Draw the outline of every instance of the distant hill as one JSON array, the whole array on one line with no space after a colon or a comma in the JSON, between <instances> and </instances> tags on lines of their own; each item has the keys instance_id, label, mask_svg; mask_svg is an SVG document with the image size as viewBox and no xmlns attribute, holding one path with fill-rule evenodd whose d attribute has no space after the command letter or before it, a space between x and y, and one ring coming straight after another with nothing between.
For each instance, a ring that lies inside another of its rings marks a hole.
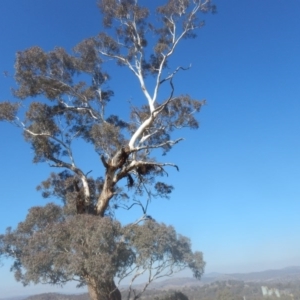
<instances>
[{"instance_id":1,"label":"distant hill","mask_svg":"<svg viewBox=\"0 0 300 300\"><path fill-rule=\"evenodd\" d=\"M203 286L203 285L218 281L223 281L234 280L248 282L283 282L300 280L300 267L296 266L292 267L288 267L283 269L275 270L268 270L260 272L244 273L235 273L231 274L217 273L213 273L205 274L200 281L196 279L188 277L189 278L171 278L163 281L157 282L152 283L149 289L159 289L163 290L179 288L195 286ZM143 285L136 285L135 288L141 287Z\"/></svg>"},{"instance_id":2,"label":"distant hill","mask_svg":"<svg viewBox=\"0 0 300 300\"><path fill-rule=\"evenodd\" d=\"M230 278L230 279L239 280L247 282L257 282L261 281L268 282L266 281L279 282L293 281L299 279L300 279L300 267L292 266L294 267L289 267L277 270L268 270L260 272L244 273L226 274L225 276L231 277Z\"/></svg>"},{"instance_id":3,"label":"distant hill","mask_svg":"<svg viewBox=\"0 0 300 300\"><path fill-rule=\"evenodd\" d=\"M86 294L74 295L76 294L70 295L55 293L42 293L44 294L40 294L27 297L11 298L0 298L0 300L90 300L90 298L88 296L88 294Z\"/></svg>"},{"instance_id":4,"label":"distant hill","mask_svg":"<svg viewBox=\"0 0 300 300\"><path fill-rule=\"evenodd\" d=\"M7 298L0 298L0 300L90 300L88 294L82 294L78 295L72 294L69 295L56 293L44 293L42 294L34 295L30 296Z\"/></svg>"},{"instance_id":5,"label":"distant hill","mask_svg":"<svg viewBox=\"0 0 300 300\"><path fill-rule=\"evenodd\" d=\"M233 280L247 282L256 282L283 283L287 282L300 281L300 266L294 266L276 270L268 270L260 272L244 273L222 274L224 273L213 273L205 274L201 280L199 281L193 278L172 278L162 281L153 283L149 286L149 290L172 290L194 287L198 287L218 281L224 281ZM28 297L0 298L0 300L89 300L88 296L87 294L75 295L69 295L53 293L47 293L43 294L35 295ZM138 289L144 285L135 285L135 288Z\"/></svg>"},{"instance_id":6,"label":"distant hill","mask_svg":"<svg viewBox=\"0 0 300 300\"><path fill-rule=\"evenodd\" d=\"M19 296L17 297L4 298L0 298L0 300L23 300L27 298L29 296Z\"/></svg>"}]
</instances>

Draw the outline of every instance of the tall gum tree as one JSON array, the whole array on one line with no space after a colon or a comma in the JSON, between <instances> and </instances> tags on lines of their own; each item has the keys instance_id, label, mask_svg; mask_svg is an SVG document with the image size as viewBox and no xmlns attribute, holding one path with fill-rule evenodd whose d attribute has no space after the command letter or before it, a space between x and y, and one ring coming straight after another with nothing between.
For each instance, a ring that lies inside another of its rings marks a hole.
<instances>
[{"instance_id":1,"label":"tall gum tree","mask_svg":"<svg viewBox=\"0 0 300 300\"><path fill-rule=\"evenodd\" d=\"M154 150L161 149L165 155L173 146L180 142L182 138L172 139L172 131L185 127L199 128L195 115L205 102L194 99L189 95L175 95L173 80L177 73L186 69L180 66L172 70L166 70L169 61L178 45L183 39L195 37L195 31L204 25L199 16L203 13L212 12L216 9L210 0L171 0L154 11L140 5L137 0L102 0L97 3L102 14L104 31L79 43L70 55L61 47L47 53L37 46L17 53L15 67L15 78L19 88L13 91L19 102L4 101L0 103L0 121L7 121L20 128L26 141L31 144L34 154L33 163L47 162L55 171L37 187L44 197L56 197L62 200L63 206L50 203L43 207L32 207L24 221L19 223L15 230L8 228L6 233L0 236L0 255L14 258L12 269L17 280L25 285L31 282L38 283L63 284L71 280L77 280L79 286L87 285L92 300L108 299L120 300L121 296L118 286L122 279L131 276L127 299L137 299L152 281L188 267L193 271L195 277L200 278L205 268L201 252L192 252L189 239L176 233L173 227L158 223L146 214L150 197L168 197L174 187L158 180L166 171L166 167L177 167L174 163L157 161ZM116 114L108 115L106 109L114 93L106 87L110 76L105 70L105 62L114 61L134 74L145 101L141 106L130 105L130 115L126 121ZM92 144L105 171L102 177L93 178L78 165L74 153L75 140ZM136 205L141 207L143 215L140 219L123 227L114 217L114 210L120 207L128 209ZM140 291L136 291L132 285L135 279L147 272L147 282ZM168 86L169 94L163 101L158 98L162 85ZM146 85L150 79L154 84L151 89Z\"/></svg>"}]
</instances>

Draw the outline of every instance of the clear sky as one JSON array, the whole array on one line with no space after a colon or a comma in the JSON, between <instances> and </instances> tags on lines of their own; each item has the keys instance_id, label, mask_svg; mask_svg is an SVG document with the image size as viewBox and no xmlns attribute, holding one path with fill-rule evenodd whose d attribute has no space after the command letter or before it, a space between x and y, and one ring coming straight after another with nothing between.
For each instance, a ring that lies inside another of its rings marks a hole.
<instances>
[{"instance_id":1,"label":"clear sky","mask_svg":"<svg viewBox=\"0 0 300 300\"><path fill-rule=\"evenodd\" d=\"M182 73L174 80L176 92L190 94L197 99L207 98L207 104L198 116L202 126L196 131L182 131L181 135L186 139L174 148L169 155L160 159L178 164L181 172L170 170L168 181L176 187L170 200L153 200L149 213L157 220L174 225L177 231L191 238L194 250L202 250L207 263L206 272L246 272L280 268L292 265L300 265L300 241L299 237L300 219L300 158L300 0L266 0L262 1L216 0L218 14L204 16L207 25L200 30L197 39L183 42L174 55L172 66L193 64L191 70ZM84 38L97 34L101 29L101 17L96 7L95 0L28 0L24 1L4 0L0 2L0 29L2 40L0 47L0 100L13 99L9 88L15 85L13 80L15 52L38 44L47 51L61 45L69 50ZM31 148L24 141L19 131L8 124L0 123L0 144L0 232L24 219L29 208L33 205L43 205L46 201L34 190L40 181L46 178L50 170L47 165L33 165ZM137 82L129 72L111 67L111 86L116 93L110 107L116 114L126 107L128 98L142 104ZM32 286L24 290L20 283L14 282L13 275L9 271L9 266L6 262L0 270L0 297L46 291L45 287ZM101 168L99 159L94 163L87 149L81 148L78 152L80 162L96 175ZM120 217L123 221L130 220L134 214L130 212L127 216L121 213ZM152 0L150 5L157 6L164 1ZM9 72L10 76L1 75L4 70Z\"/></svg>"}]
</instances>

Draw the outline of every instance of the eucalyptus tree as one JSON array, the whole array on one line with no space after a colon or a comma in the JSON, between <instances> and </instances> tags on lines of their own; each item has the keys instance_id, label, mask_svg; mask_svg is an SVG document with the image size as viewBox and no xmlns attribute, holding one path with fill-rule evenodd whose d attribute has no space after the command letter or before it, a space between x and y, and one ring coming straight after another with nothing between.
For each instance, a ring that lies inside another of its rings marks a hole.
<instances>
[{"instance_id":1,"label":"eucalyptus tree","mask_svg":"<svg viewBox=\"0 0 300 300\"><path fill-rule=\"evenodd\" d=\"M131 276L128 295L136 300L152 281L162 276L169 275L186 267L190 267L198 279L205 269L201 252L192 252L189 240L175 232L174 228L155 222L147 213L150 197L168 197L174 187L160 180L167 167L179 168L173 163L157 160L156 150L161 149L164 155L183 138L172 138L173 131L185 127L198 128L198 122L195 116L204 103L187 95L175 95L173 77L184 68L180 65L170 71L168 64L178 44L186 38L194 38L196 30L204 25L199 14L210 12L215 9L210 0L171 0L154 11L139 4L137 0L102 0L97 3L103 19L103 31L96 36L83 40L69 53L61 47L47 53L38 46L16 53L15 77L18 88L13 90L18 102L5 101L0 104L0 120L9 122L20 128L26 141L32 145L34 163L48 163L55 171L37 187L45 198L56 197L62 200L62 206L50 203L43 207L32 207L25 220L14 230L9 228L0 238L0 254L14 259L13 269L16 279L24 284L35 283L63 284L71 280L77 280L79 286L87 285L91 299L122 299L117 284L126 277ZM107 87L110 76L104 66L114 60L119 67L127 68L136 78L136 87L141 90L144 100L141 106L129 104L130 113L127 119L117 110L111 115L107 111L114 92ZM105 171L94 178L77 163L74 149L78 140L92 145ZM142 218L123 227L115 218L114 211L121 207L129 209L137 204L142 210ZM144 273L148 274L146 283L140 292L133 290L132 282ZM164 84L170 91L163 100L159 95ZM154 84L147 86L150 79Z\"/></svg>"}]
</instances>

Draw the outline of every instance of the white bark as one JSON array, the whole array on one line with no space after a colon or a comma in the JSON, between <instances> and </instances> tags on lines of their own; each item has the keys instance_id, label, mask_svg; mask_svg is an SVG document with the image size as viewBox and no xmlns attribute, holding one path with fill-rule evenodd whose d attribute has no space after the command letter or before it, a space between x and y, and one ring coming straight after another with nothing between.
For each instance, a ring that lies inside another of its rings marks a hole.
<instances>
[{"instance_id":1,"label":"white bark","mask_svg":"<svg viewBox=\"0 0 300 300\"><path fill-rule=\"evenodd\" d=\"M82 184L83 188L84 198L86 206L90 205L90 191L88 183L86 176L82 175L80 177Z\"/></svg>"}]
</instances>

